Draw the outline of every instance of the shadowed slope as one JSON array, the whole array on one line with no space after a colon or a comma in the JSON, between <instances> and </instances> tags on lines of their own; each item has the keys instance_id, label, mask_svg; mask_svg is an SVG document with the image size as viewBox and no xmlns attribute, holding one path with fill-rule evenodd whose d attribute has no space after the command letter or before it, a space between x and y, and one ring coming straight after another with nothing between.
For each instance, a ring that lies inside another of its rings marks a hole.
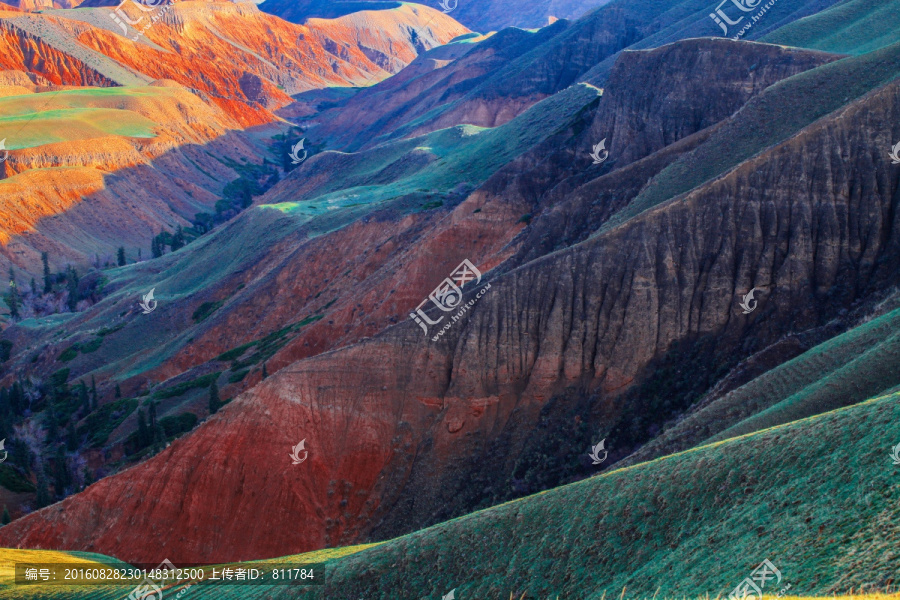
<instances>
[{"instance_id":1,"label":"shadowed slope","mask_svg":"<svg viewBox=\"0 0 900 600\"><path fill-rule=\"evenodd\" d=\"M471 28L484 32L512 26L519 27L540 27L546 25L551 18L576 18L604 4L610 0L536 0L526 3L510 0L486 0L475 2L448 0L444 5L450 8L449 15ZM394 6L396 2L377 0L348 1L338 0L267 0L261 5L261 9L293 22L302 22L310 17L332 17L354 11L364 10L370 7L382 9ZM431 2L415 2L422 5L437 6L438 0Z\"/></svg>"},{"instance_id":2,"label":"shadowed slope","mask_svg":"<svg viewBox=\"0 0 900 600\"><path fill-rule=\"evenodd\" d=\"M682 419L666 428L658 437L616 466L626 466L710 442L726 439L856 403L875 395L889 391L900 383L896 368L900 361L900 344L897 333L900 311L895 310L814 347L797 357L757 377L735 390L706 399Z\"/></svg>"},{"instance_id":3,"label":"shadowed slope","mask_svg":"<svg viewBox=\"0 0 900 600\"><path fill-rule=\"evenodd\" d=\"M687 38L721 36L721 29L708 17L711 9L707 0L613 1L573 22L559 21L534 33L506 31L498 33L504 41L490 39L479 44L468 53L434 73L408 82L398 89L391 84L379 86L345 103L348 109L363 106L366 98L381 100L364 104L375 115L359 118L334 109L309 123L311 139L353 149L370 146L384 140L412 136L461 123L483 126L499 125L543 98L580 81L604 88L611 68L622 51L628 49L649 49ZM799 3L777 3L765 16L764 22L754 27L745 38L751 39L833 4L836 0L804 0ZM711 57L707 77L718 68ZM419 93L432 100L426 104L417 100Z\"/></svg>"}]
</instances>

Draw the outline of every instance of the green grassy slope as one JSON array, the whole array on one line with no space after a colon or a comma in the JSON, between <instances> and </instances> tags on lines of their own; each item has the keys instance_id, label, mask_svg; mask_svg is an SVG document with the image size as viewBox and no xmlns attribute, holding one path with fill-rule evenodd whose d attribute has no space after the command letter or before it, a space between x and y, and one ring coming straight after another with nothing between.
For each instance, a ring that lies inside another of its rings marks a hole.
<instances>
[{"instance_id":1,"label":"green grassy slope","mask_svg":"<svg viewBox=\"0 0 900 600\"><path fill-rule=\"evenodd\" d=\"M156 124L140 115L126 111L106 109L80 109L76 110L59 110L42 112L39 121L35 121L30 117L0 117L0 137L8 131L12 135L22 131L25 135L15 135L16 142L10 144L10 150L76 139L86 140L99 138L109 135L115 135L146 138L153 137L153 128ZM37 126L29 126L34 122Z\"/></svg>"},{"instance_id":2,"label":"green grassy slope","mask_svg":"<svg viewBox=\"0 0 900 600\"><path fill-rule=\"evenodd\" d=\"M900 395L895 394L786 425L627 468L462 517L326 563L326 586L299 588L256 588L196 586L186 591L181 600L247 598L358 599L437 598L455 588L458 600L517 597L595 600L625 592L625 597L671 597L727 594L766 557L776 565L794 595L821 595L844 592L864 585L884 589L900 569L900 554L893 550L900 541L900 467L892 465L888 452L900 439ZM43 598L85 598L63 588L45 588ZM284 560L309 561L309 557L298 556Z\"/></svg>"},{"instance_id":3,"label":"green grassy slope","mask_svg":"<svg viewBox=\"0 0 900 600\"><path fill-rule=\"evenodd\" d=\"M577 84L538 103L502 126L486 129L464 124L406 140L386 143L373 149L351 155L333 153L321 157L325 160L340 160L340 178L330 177L315 189L304 193L305 199L301 201L279 202L275 204L282 211L315 216L335 209L380 202L420 191L446 192L463 181L477 187L501 167L566 125L581 109L599 96L602 91L587 84ZM299 168L293 178L286 179L262 200L272 197L280 199L292 194L294 177L309 178L309 173Z\"/></svg>"},{"instance_id":4,"label":"green grassy slope","mask_svg":"<svg viewBox=\"0 0 900 600\"><path fill-rule=\"evenodd\" d=\"M723 440L854 404L877 395L888 393L900 384L900 311L899 308L822 343L715 400L700 407L667 429L632 456L621 462L623 466L679 451L704 443Z\"/></svg>"},{"instance_id":5,"label":"green grassy slope","mask_svg":"<svg viewBox=\"0 0 900 600\"><path fill-rule=\"evenodd\" d=\"M690 190L725 173L751 157L790 138L815 121L897 78L900 73L900 41L886 48L860 56L852 56L802 73L779 82L748 102L734 117L716 130L705 143L694 151L681 157L665 169L627 206L606 222L600 231L608 231L640 213Z\"/></svg>"},{"instance_id":6,"label":"green grassy slope","mask_svg":"<svg viewBox=\"0 0 900 600\"><path fill-rule=\"evenodd\" d=\"M900 372L896 369L900 361L900 310L891 314L891 325L883 340L871 339L868 348L859 355L826 376L783 399L779 402L712 437L710 441L717 441L808 416L849 404L862 399L866 393L883 392L900 384ZM826 361L834 355L840 355L840 342L822 344ZM858 345L860 340L853 340L850 344Z\"/></svg>"},{"instance_id":7,"label":"green grassy slope","mask_svg":"<svg viewBox=\"0 0 900 600\"><path fill-rule=\"evenodd\" d=\"M634 50L655 48L679 40L698 37L725 37L732 38L748 23L746 19L737 25L730 27L727 37L723 35L723 31L709 16L715 9L718 3L669 2L666 6L661 0L657 0L649 5L661 11L656 21L659 25L650 34L630 45L627 49ZM804 0L799 2L775 2L757 22L740 39L747 41L757 40L769 33L837 4L836 0ZM615 53L599 63L579 79L602 86L619 53ZM731 18L735 19L739 17L739 12L728 2L723 8L726 14L735 13ZM754 16L756 11L747 13L748 18ZM760 2L756 8L761 8L766 2Z\"/></svg>"},{"instance_id":8,"label":"green grassy slope","mask_svg":"<svg viewBox=\"0 0 900 600\"><path fill-rule=\"evenodd\" d=\"M105 271L108 289L115 290L100 302L90 314L90 318L78 324L72 331L97 331L124 323L124 327L104 337L101 347L90 355L94 364L127 377L155 367L182 347L195 334L190 311L185 311L182 303L208 288L213 288L234 273L249 269L270 251L272 244L296 232L303 221L269 210L256 209L247 211L234 221L174 253L167 254L161 258ZM132 309L136 300L152 288L159 304L158 313L165 316L168 311L171 318L159 318L130 321L122 319L123 309ZM59 330L60 323L74 317L66 314L36 319L25 319L16 325L32 330L35 341L49 342Z\"/></svg>"},{"instance_id":9,"label":"green grassy slope","mask_svg":"<svg viewBox=\"0 0 900 600\"><path fill-rule=\"evenodd\" d=\"M620 593L625 586L628 597L685 596L726 594L765 558L771 559L792 586L792 593L821 595L867 584L884 586L900 570L900 554L886 550L900 542L900 467L892 466L888 451L900 440L900 396L893 395L783 426L610 473L448 522L334 562L329 585L345 597L406 598L437 597L455 586L458 598L500 598L512 591L534 597L595 599Z\"/></svg>"},{"instance_id":10,"label":"green grassy slope","mask_svg":"<svg viewBox=\"0 0 900 600\"><path fill-rule=\"evenodd\" d=\"M863 54L893 44L900 41L900 0L849 0L816 14L787 25L761 38L761 42L810 48L833 52L851 54Z\"/></svg>"},{"instance_id":11,"label":"green grassy slope","mask_svg":"<svg viewBox=\"0 0 900 600\"><path fill-rule=\"evenodd\" d=\"M0 98L0 139L7 138L7 150L27 148L58 142L93 139L111 135L148 138L154 136L153 129L159 123L140 113L142 105L151 113L153 103L171 102L174 91L167 88L146 86L131 88L95 88L13 96Z\"/></svg>"}]
</instances>

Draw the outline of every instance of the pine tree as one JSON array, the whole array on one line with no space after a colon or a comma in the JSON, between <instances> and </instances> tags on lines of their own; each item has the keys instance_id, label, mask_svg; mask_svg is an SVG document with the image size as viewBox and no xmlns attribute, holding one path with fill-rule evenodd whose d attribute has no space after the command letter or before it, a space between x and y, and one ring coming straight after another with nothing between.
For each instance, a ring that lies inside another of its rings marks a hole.
<instances>
[{"instance_id":1,"label":"pine tree","mask_svg":"<svg viewBox=\"0 0 900 600\"><path fill-rule=\"evenodd\" d=\"M0 524L5 525L10 523L11 519L10 514L6 505L4 505L3 513L2 514L2 518L0 518Z\"/></svg>"},{"instance_id":2,"label":"pine tree","mask_svg":"<svg viewBox=\"0 0 900 600\"><path fill-rule=\"evenodd\" d=\"M46 480L43 473L43 468L40 468L38 472L37 478L36 501L37 508L41 508L50 504L50 495L47 486Z\"/></svg>"},{"instance_id":3,"label":"pine tree","mask_svg":"<svg viewBox=\"0 0 900 600\"><path fill-rule=\"evenodd\" d=\"M67 490L71 485L71 475L68 468L65 455L61 446L56 455L54 462L54 487L55 493L58 499L62 499L65 495Z\"/></svg>"},{"instance_id":4,"label":"pine tree","mask_svg":"<svg viewBox=\"0 0 900 600\"><path fill-rule=\"evenodd\" d=\"M118 399L122 397L121 390L119 384L117 383L115 387L115 398Z\"/></svg>"},{"instance_id":5,"label":"pine tree","mask_svg":"<svg viewBox=\"0 0 900 600\"><path fill-rule=\"evenodd\" d=\"M139 409L138 426L138 449L143 448L149 445L149 432L146 417L143 409Z\"/></svg>"},{"instance_id":6,"label":"pine tree","mask_svg":"<svg viewBox=\"0 0 900 600\"><path fill-rule=\"evenodd\" d=\"M38 294L37 290L37 286L36 282L34 278L31 278L30 285L31 293L34 297Z\"/></svg>"},{"instance_id":7,"label":"pine tree","mask_svg":"<svg viewBox=\"0 0 900 600\"><path fill-rule=\"evenodd\" d=\"M148 410L149 414L149 434L150 440L153 444L158 441L157 421L156 402L151 402Z\"/></svg>"},{"instance_id":8,"label":"pine tree","mask_svg":"<svg viewBox=\"0 0 900 600\"><path fill-rule=\"evenodd\" d=\"M209 390L209 409L210 415L215 414L219 410L220 406L218 390L217 385L215 379L211 384Z\"/></svg>"},{"instance_id":9,"label":"pine tree","mask_svg":"<svg viewBox=\"0 0 900 600\"><path fill-rule=\"evenodd\" d=\"M73 421L69 421L67 428L67 448L69 452L73 452L77 450L79 445L79 442L75 426Z\"/></svg>"},{"instance_id":10,"label":"pine tree","mask_svg":"<svg viewBox=\"0 0 900 600\"><path fill-rule=\"evenodd\" d=\"M163 255L164 248L161 239L162 234L153 237L151 245L151 251L153 258L157 258Z\"/></svg>"},{"instance_id":11,"label":"pine tree","mask_svg":"<svg viewBox=\"0 0 900 600\"><path fill-rule=\"evenodd\" d=\"M92 381L91 390L91 407L90 405L91 410L96 410L98 406L98 397L95 380L93 374L91 380Z\"/></svg>"},{"instance_id":12,"label":"pine tree","mask_svg":"<svg viewBox=\"0 0 900 600\"><path fill-rule=\"evenodd\" d=\"M18 292L12 267L10 267L9 272L10 280L9 284L10 288L9 299L10 316L14 319L19 318L18 301Z\"/></svg>"},{"instance_id":13,"label":"pine tree","mask_svg":"<svg viewBox=\"0 0 900 600\"><path fill-rule=\"evenodd\" d=\"M84 415L87 415L90 411L90 407L87 387L82 380L79 387L79 401Z\"/></svg>"},{"instance_id":14,"label":"pine tree","mask_svg":"<svg viewBox=\"0 0 900 600\"><path fill-rule=\"evenodd\" d=\"M165 441L165 432L163 428L159 423L157 419L157 402L151 402L149 409L149 431L150 443L152 443L154 450L158 450Z\"/></svg>"},{"instance_id":15,"label":"pine tree","mask_svg":"<svg viewBox=\"0 0 900 600\"><path fill-rule=\"evenodd\" d=\"M20 383L16 380L10 388L9 397L10 406L15 414L22 415L26 407L25 402L24 391Z\"/></svg>"},{"instance_id":16,"label":"pine tree","mask_svg":"<svg viewBox=\"0 0 900 600\"><path fill-rule=\"evenodd\" d=\"M83 490L89 486L94 482L94 478L92 473L88 467L84 467L83 474Z\"/></svg>"},{"instance_id":17,"label":"pine tree","mask_svg":"<svg viewBox=\"0 0 900 600\"><path fill-rule=\"evenodd\" d=\"M171 243L171 249L173 252L185 246L185 240L182 228L180 225L177 228L175 233L172 238Z\"/></svg>"},{"instance_id":18,"label":"pine tree","mask_svg":"<svg viewBox=\"0 0 900 600\"><path fill-rule=\"evenodd\" d=\"M266 363L263 364L262 373L262 379L264 379L268 377Z\"/></svg>"},{"instance_id":19,"label":"pine tree","mask_svg":"<svg viewBox=\"0 0 900 600\"><path fill-rule=\"evenodd\" d=\"M50 293L52 290L52 286L50 270L48 259L48 252L42 252L43 273L44 283L44 294Z\"/></svg>"},{"instance_id":20,"label":"pine tree","mask_svg":"<svg viewBox=\"0 0 900 600\"><path fill-rule=\"evenodd\" d=\"M67 273L67 281L68 297L67 304L71 312L75 312L79 300L78 287L79 280L74 267L69 266Z\"/></svg>"},{"instance_id":21,"label":"pine tree","mask_svg":"<svg viewBox=\"0 0 900 600\"><path fill-rule=\"evenodd\" d=\"M16 392L16 405L18 409L19 414L24 414L25 410L31 405L25 395L24 388L20 381L16 381L14 385Z\"/></svg>"},{"instance_id":22,"label":"pine tree","mask_svg":"<svg viewBox=\"0 0 900 600\"><path fill-rule=\"evenodd\" d=\"M140 248L138 248L138 262L142 262L142 252Z\"/></svg>"},{"instance_id":23,"label":"pine tree","mask_svg":"<svg viewBox=\"0 0 900 600\"><path fill-rule=\"evenodd\" d=\"M124 247L119 247L117 253L117 262L118 266L125 266L127 261L126 260L125 252Z\"/></svg>"},{"instance_id":24,"label":"pine tree","mask_svg":"<svg viewBox=\"0 0 900 600\"><path fill-rule=\"evenodd\" d=\"M47 437L48 441L52 444L58 442L57 421L56 416L51 407L47 414L46 418L47 422L48 435Z\"/></svg>"}]
</instances>

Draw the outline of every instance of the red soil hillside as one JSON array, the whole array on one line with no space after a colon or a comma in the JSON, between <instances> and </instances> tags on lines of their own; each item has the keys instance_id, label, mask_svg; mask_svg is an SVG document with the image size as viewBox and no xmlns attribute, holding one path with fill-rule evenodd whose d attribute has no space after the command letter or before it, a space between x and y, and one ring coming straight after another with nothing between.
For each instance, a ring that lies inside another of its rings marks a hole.
<instances>
[{"instance_id":1,"label":"red soil hillside","mask_svg":"<svg viewBox=\"0 0 900 600\"><path fill-rule=\"evenodd\" d=\"M10 157L0 167L0 253L19 267L37 274L42 250L50 252L55 262L87 263L96 254L114 252L117 246L149 248L150 238L161 230L187 224L196 212L211 211L224 185L239 175L221 161L259 161L264 149L244 138L213 149L205 146L233 131L278 120L271 111L292 101L289 95L316 88L374 83L403 68L421 52L468 31L441 13L424 7L402 7L388 11L357 13L343 18L296 25L259 11L253 4L178 2L134 42L110 19L108 7L26 14L14 10L0 11L0 71L11 86L0 97L0 117L8 117L0 127ZM73 85L113 88L107 93L97 89L73 90ZM53 109L53 118L31 118ZM61 167L71 170L66 174L44 170ZM132 21L140 18L136 8L129 8ZM17 201L28 190L27 204Z\"/></svg>"},{"instance_id":2,"label":"red soil hillside","mask_svg":"<svg viewBox=\"0 0 900 600\"><path fill-rule=\"evenodd\" d=\"M59 117L32 120L21 133L49 142L14 150L0 170L8 177L0 181L0 243L4 244L3 253L23 252L22 234L35 243L31 234L43 219L72 210L87 197L92 201L77 212L102 208L93 223L93 232L98 234L101 224L118 220L117 196L131 189L127 213L133 217L154 206L146 217L165 205L161 198L154 198L159 187L156 170L150 168L154 160L184 145L207 145L240 125L216 106L205 104L200 98L174 83L160 82L153 86L109 89L72 89L51 93L18 96L0 101L0 106L16 112L27 112L31 110L58 111ZM236 159L253 155L247 143L241 142L221 154ZM191 187L186 185L183 193L168 193L168 200L174 206ZM194 157L204 168L216 170L216 162ZM106 182L109 173L127 168L132 170ZM66 238L65 232L57 230L50 238L58 242ZM111 123L122 125L121 130L110 127ZM198 172L191 177L201 184ZM58 221L43 225L60 226ZM215 202L211 193L206 201ZM140 209L133 203L140 199ZM65 135L55 132L63 128Z\"/></svg>"},{"instance_id":3,"label":"red soil hillside","mask_svg":"<svg viewBox=\"0 0 900 600\"><path fill-rule=\"evenodd\" d=\"M173 79L211 99L248 126L273 119L266 109L289 104L291 94L327 86L358 85L378 81L398 71L421 51L446 42L468 30L440 12L424 7L403 6L390 11L364 12L333 20L313 20L307 25L296 25L259 11L254 4L191 2L179 2L158 13L162 17L151 26L146 14L126 3L124 10L137 27L149 26L135 42L136 29L115 24L108 8L49 11L40 15L0 15L0 67L38 73L54 83L73 85L125 85L165 78Z\"/></svg>"}]
</instances>

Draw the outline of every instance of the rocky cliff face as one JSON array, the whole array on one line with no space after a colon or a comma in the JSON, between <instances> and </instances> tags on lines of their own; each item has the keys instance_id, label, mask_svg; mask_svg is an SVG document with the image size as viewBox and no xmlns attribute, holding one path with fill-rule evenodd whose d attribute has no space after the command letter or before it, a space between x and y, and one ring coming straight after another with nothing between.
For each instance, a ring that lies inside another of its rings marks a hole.
<instances>
[{"instance_id":1,"label":"rocky cliff face","mask_svg":"<svg viewBox=\"0 0 900 600\"><path fill-rule=\"evenodd\" d=\"M554 175L533 152L521 157L522 177L502 171L435 225L420 217L358 225L335 237L325 237L318 251L323 270L329 241L376 245L377 253L355 259L367 274L385 264L394 275L366 281L342 318L355 321L396 286L403 286L387 310L409 311L465 257L487 274L479 285L466 288L469 303L489 283L483 294L436 342L408 319L371 339L289 364L155 458L92 486L87 491L0 529L0 544L97 550L131 560L157 561L160 550L176 563L272 556L408 531L509 495L530 444L541 435L546 409L587 404L586 416L601 432L614 430L627 408L623 394L647 378L649 365L675 348L706 339L715 356L746 356L749 337L764 345L787 330L818 325L850 302L892 285L900 257L896 215L899 179L886 154L869 149L886 147L879 124L900 120L899 83L875 91L699 187L591 238L583 227L571 230L572 246L504 268L524 224L514 218L527 203L541 208L556 186L577 175L567 168ZM636 189L645 174L662 168L677 154L701 145L717 120L697 121L672 92L671 102L634 102L648 121L664 124L662 137L636 129L623 150L621 171L592 173L597 186L618 179ZM741 65L761 64L760 78L743 91L724 77L720 94L710 92L710 114L726 120L755 89L833 57L790 53L777 48L735 44L734 77L746 77ZM610 87L605 97L551 141L566 147L547 161L551 165L580 148L587 123L630 123L617 108L633 101ZM672 61L664 72L675 81L683 74L675 66L701 70L707 42L691 43L694 50L670 48L621 60ZM423 250L393 262L381 257L405 248L405 235L430 228ZM759 309L747 317L736 307L739 297L752 287L760 288ZM309 460L293 466L287 453L305 438ZM571 181L581 189L577 210L589 211L589 181ZM296 345L280 355L287 360L310 355ZM344 267L333 265L315 275L333 277ZM619 81L638 84L647 79L636 73ZM302 277L302 270L285 271L286 280ZM736 46L760 53L753 61ZM268 515L264 521L246 519L248 513ZM619 201L610 187L607 202Z\"/></svg>"},{"instance_id":2,"label":"rocky cliff face","mask_svg":"<svg viewBox=\"0 0 900 600\"><path fill-rule=\"evenodd\" d=\"M840 55L770 45L742 44L726 39L698 39L647 50L622 52L610 73L606 87L609 91L591 128L592 137L598 140L605 137L615 168L627 165L723 120L733 114L749 100L777 81L839 59ZM667 71L677 64L680 77L676 80ZM665 80L669 85L659 86Z\"/></svg>"}]
</instances>

